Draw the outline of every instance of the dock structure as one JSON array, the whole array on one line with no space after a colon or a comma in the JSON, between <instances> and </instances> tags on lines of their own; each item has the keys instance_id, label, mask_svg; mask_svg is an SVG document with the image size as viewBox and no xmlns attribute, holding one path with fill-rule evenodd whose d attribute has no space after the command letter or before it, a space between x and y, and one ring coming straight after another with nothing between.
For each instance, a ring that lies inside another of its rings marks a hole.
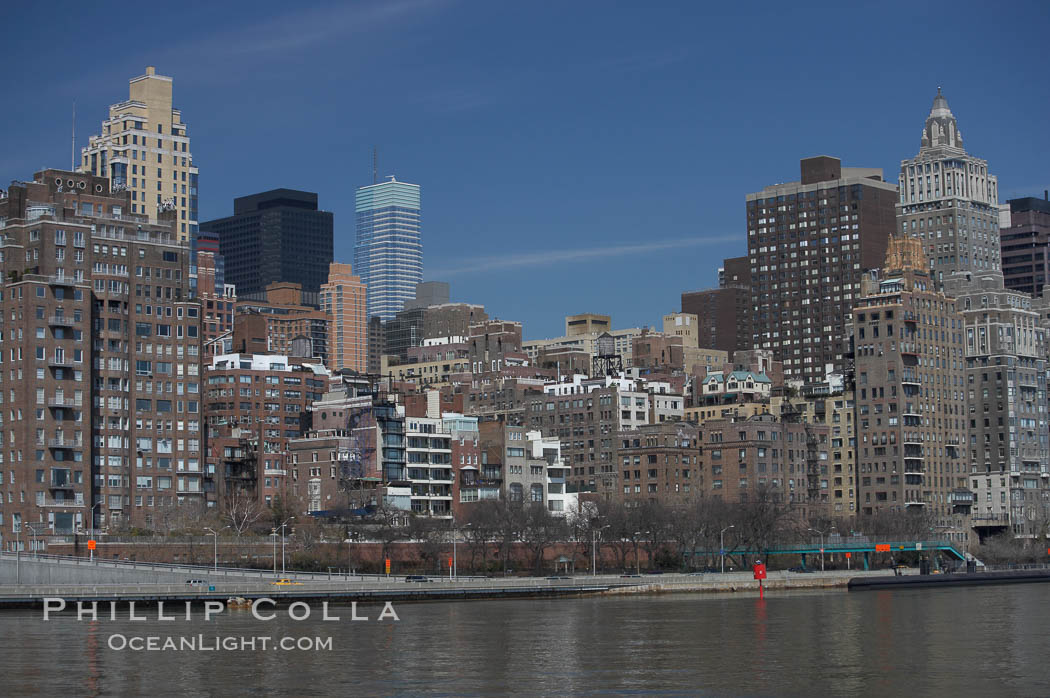
<instances>
[{"instance_id":1,"label":"dock structure","mask_svg":"<svg viewBox=\"0 0 1050 698\"><path fill-rule=\"evenodd\" d=\"M959 561L965 562L974 559L955 547L950 540L894 540L855 536L847 538L832 538L823 543L794 544L783 546L774 546L764 550L738 549L719 551L703 550L683 551L683 555L687 557L693 556L716 557L724 555L746 556L750 558L762 558L785 555L800 555L803 569L807 567L807 559L809 555L840 554L861 555L861 561L858 569L867 570L871 569L871 555L880 554L918 553L943 553Z\"/></svg>"}]
</instances>

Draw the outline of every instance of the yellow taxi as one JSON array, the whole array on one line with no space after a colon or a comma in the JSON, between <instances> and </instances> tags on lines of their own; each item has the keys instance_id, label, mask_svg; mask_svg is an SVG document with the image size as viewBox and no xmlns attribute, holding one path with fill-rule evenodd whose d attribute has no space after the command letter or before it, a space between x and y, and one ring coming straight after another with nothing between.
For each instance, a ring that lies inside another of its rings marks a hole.
<instances>
[{"instance_id":1,"label":"yellow taxi","mask_svg":"<svg viewBox=\"0 0 1050 698\"><path fill-rule=\"evenodd\" d=\"M271 583L274 585L281 586L302 585L302 583L288 579L280 579Z\"/></svg>"}]
</instances>

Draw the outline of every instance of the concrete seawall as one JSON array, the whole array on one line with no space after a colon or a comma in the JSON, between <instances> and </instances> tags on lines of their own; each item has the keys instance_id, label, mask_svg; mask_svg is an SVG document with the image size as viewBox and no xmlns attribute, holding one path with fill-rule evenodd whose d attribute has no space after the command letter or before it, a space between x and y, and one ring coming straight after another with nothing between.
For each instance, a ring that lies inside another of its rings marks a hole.
<instances>
[{"instance_id":1,"label":"concrete seawall","mask_svg":"<svg viewBox=\"0 0 1050 698\"><path fill-rule=\"evenodd\" d=\"M649 583L613 588L603 593L611 595L626 594L710 593L724 593L745 592L757 594L759 590L759 582L755 580L742 580L710 581L682 581ZM807 589L832 589L847 590L850 578L857 575L841 576L797 575L791 577L771 578L764 581L763 586L766 592L774 591Z\"/></svg>"}]
</instances>

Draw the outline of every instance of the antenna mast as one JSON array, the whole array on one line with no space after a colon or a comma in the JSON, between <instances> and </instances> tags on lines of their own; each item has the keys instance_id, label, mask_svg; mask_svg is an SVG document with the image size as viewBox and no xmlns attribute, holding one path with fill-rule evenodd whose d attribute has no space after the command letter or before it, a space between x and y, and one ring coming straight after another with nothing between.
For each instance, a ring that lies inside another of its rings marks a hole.
<instances>
[{"instance_id":1,"label":"antenna mast","mask_svg":"<svg viewBox=\"0 0 1050 698\"><path fill-rule=\"evenodd\" d=\"M373 178L373 184L377 184L377 150L376 146L373 146L372 160Z\"/></svg>"},{"instance_id":2,"label":"antenna mast","mask_svg":"<svg viewBox=\"0 0 1050 698\"><path fill-rule=\"evenodd\" d=\"M71 156L71 171L76 171L75 139L76 104L74 99L73 103L72 120Z\"/></svg>"}]
</instances>

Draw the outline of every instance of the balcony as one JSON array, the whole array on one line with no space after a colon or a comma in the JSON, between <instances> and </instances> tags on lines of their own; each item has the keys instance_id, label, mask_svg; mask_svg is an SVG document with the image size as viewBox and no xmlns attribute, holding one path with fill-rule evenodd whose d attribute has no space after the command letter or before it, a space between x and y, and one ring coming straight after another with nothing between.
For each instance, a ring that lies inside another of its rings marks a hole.
<instances>
[{"instance_id":1,"label":"balcony","mask_svg":"<svg viewBox=\"0 0 1050 698\"><path fill-rule=\"evenodd\" d=\"M969 490L962 489L960 490L954 490L949 493L949 503L960 506L971 506L975 500L975 494Z\"/></svg>"},{"instance_id":2,"label":"balcony","mask_svg":"<svg viewBox=\"0 0 1050 698\"><path fill-rule=\"evenodd\" d=\"M69 316L59 315L55 315L49 317L49 325L54 326L72 327L75 323L74 318Z\"/></svg>"},{"instance_id":3,"label":"balcony","mask_svg":"<svg viewBox=\"0 0 1050 698\"><path fill-rule=\"evenodd\" d=\"M1009 524L1009 515L1005 513L989 513L973 513L970 518L972 526L1005 526Z\"/></svg>"},{"instance_id":4,"label":"balcony","mask_svg":"<svg viewBox=\"0 0 1050 698\"><path fill-rule=\"evenodd\" d=\"M49 448L64 449L83 449L83 442L66 439L58 439L54 438L47 441Z\"/></svg>"},{"instance_id":5,"label":"balcony","mask_svg":"<svg viewBox=\"0 0 1050 698\"><path fill-rule=\"evenodd\" d=\"M282 476L282 477L287 475L287 469L277 469L265 468L264 471L264 476Z\"/></svg>"},{"instance_id":6,"label":"balcony","mask_svg":"<svg viewBox=\"0 0 1050 698\"><path fill-rule=\"evenodd\" d=\"M54 356L48 359L48 365L52 367L63 368L73 368L73 363L72 359L63 356L63 357Z\"/></svg>"},{"instance_id":7,"label":"balcony","mask_svg":"<svg viewBox=\"0 0 1050 698\"><path fill-rule=\"evenodd\" d=\"M50 286L59 286L72 287L75 283L73 278L64 276L51 276L47 278Z\"/></svg>"},{"instance_id":8,"label":"balcony","mask_svg":"<svg viewBox=\"0 0 1050 698\"><path fill-rule=\"evenodd\" d=\"M927 502L920 500L905 500L905 507L921 507L926 506Z\"/></svg>"},{"instance_id":9,"label":"balcony","mask_svg":"<svg viewBox=\"0 0 1050 698\"><path fill-rule=\"evenodd\" d=\"M74 498L62 499L47 497L37 506L49 508L66 507L83 508L85 505L83 500Z\"/></svg>"},{"instance_id":10,"label":"balcony","mask_svg":"<svg viewBox=\"0 0 1050 698\"><path fill-rule=\"evenodd\" d=\"M56 397L52 397L47 400L48 407L57 408L70 408L80 406L73 398Z\"/></svg>"}]
</instances>

